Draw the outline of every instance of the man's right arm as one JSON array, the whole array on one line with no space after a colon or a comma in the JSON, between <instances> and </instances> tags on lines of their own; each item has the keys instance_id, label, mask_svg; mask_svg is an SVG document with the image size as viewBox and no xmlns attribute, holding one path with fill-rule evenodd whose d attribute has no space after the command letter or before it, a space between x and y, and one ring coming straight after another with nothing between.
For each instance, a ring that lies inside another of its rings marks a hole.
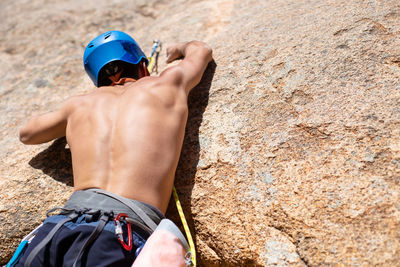
<instances>
[{"instance_id":1,"label":"man's right arm","mask_svg":"<svg viewBox=\"0 0 400 267\"><path fill-rule=\"evenodd\" d=\"M74 98L70 98L58 109L54 111L50 112L30 118L26 124L20 129L19 137L21 142L25 144L39 144L47 142L52 140L58 138L65 136L68 117L71 108L70 108Z\"/></svg>"},{"instance_id":2,"label":"man's right arm","mask_svg":"<svg viewBox=\"0 0 400 267\"><path fill-rule=\"evenodd\" d=\"M183 60L178 64L163 71L160 76L169 80L179 87L183 87L187 94L199 83L204 72L208 64L212 59L212 49L205 43L198 41L191 41L189 42L173 44L167 48L167 63L170 63L175 60L183 57Z\"/></svg>"}]
</instances>

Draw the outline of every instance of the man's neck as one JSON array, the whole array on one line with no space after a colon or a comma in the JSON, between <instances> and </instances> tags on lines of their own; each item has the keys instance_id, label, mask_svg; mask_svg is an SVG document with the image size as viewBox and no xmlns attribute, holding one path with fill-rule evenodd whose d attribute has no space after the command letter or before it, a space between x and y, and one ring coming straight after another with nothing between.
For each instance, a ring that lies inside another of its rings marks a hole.
<instances>
[{"instance_id":1,"label":"man's neck","mask_svg":"<svg viewBox=\"0 0 400 267\"><path fill-rule=\"evenodd\" d=\"M120 85L124 85L126 83L131 82L135 82L138 80L131 78L127 77L129 78L122 78L115 82L112 82L111 86Z\"/></svg>"}]
</instances>

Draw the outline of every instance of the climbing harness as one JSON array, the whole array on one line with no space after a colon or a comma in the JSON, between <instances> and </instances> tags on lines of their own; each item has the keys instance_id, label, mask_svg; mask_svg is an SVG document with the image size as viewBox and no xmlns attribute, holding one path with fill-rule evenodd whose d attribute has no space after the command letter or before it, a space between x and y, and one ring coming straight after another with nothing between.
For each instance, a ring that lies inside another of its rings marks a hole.
<instances>
[{"instance_id":1,"label":"climbing harness","mask_svg":"<svg viewBox=\"0 0 400 267\"><path fill-rule=\"evenodd\" d=\"M153 73L153 69L157 74L158 72L158 58L162 48L162 44L160 40L154 40L153 43L152 50L150 56L151 57L148 57L149 62L148 69L149 73Z\"/></svg>"},{"instance_id":2,"label":"climbing harness","mask_svg":"<svg viewBox=\"0 0 400 267\"><path fill-rule=\"evenodd\" d=\"M86 190L89 191L108 196L124 204L132 210L144 223L147 227L145 228L150 228L150 233L151 233L156 229L157 225L139 206L116 194L100 189L90 189Z\"/></svg>"},{"instance_id":3,"label":"climbing harness","mask_svg":"<svg viewBox=\"0 0 400 267\"><path fill-rule=\"evenodd\" d=\"M122 246L125 250L130 251L132 250L132 237L131 224L125 220L127 226L128 238L128 243L125 243L123 236L123 231L120 220L125 219L129 216L125 213L120 213L114 218L115 226L115 232L118 237L118 240Z\"/></svg>"},{"instance_id":4,"label":"climbing harness","mask_svg":"<svg viewBox=\"0 0 400 267\"><path fill-rule=\"evenodd\" d=\"M115 228L115 233L119 242L126 251L131 251L133 247L132 232L131 225L135 225L150 234L157 228L157 224L134 202L130 202L126 199L112 193L99 189L88 189L87 191L98 194L102 194L114 199L128 207L130 211L126 213L118 213L115 217L113 212L95 209L85 208L75 208L74 206L56 207L48 211L46 215L48 217L57 210L61 210L60 214L67 217L57 222L48 234L39 242L27 256L24 266L27 267L32 265L33 261L40 251L46 247L60 228L66 223L76 221L80 216L84 215L84 220L87 222L99 221L97 225L81 247L78 254L72 266L81 266L81 259L86 251L93 243L103 230L105 226L110 220L114 220ZM178 236L187 251L184 259L187 266L196 266L196 258L193 240L180 203L175 187L174 186L173 191L174 198L189 242L189 246L177 226L174 234ZM6 267L12 267L16 265L26 249L28 245L41 226L39 226L24 238ZM128 213L132 212L138 216L141 220L128 217ZM128 231L124 235L125 228ZM79 197L74 200L79 200Z\"/></svg>"},{"instance_id":5,"label":"climbing harness","mask_svg":"<svg viewBox=\"0 0 400 267\"><path fill-rule=\"evenodd\" d=\"M127 213L119 213L115 217L113 211L106 211L97 209L83 208L56 207L48 211L46 215L48 217L57 210L62 211L58 214L66 216L62 220L58 221L48 234L34 247L27 257L24 266L27 267L31 266L34 260L41 250L47 246L57 232L65 223L75 221L82 216L86 216L83 218L87 223L91 222L98 221L98 224L85 241L78 253L72 266L74 267L81 266L82 257L87 250L99 236L108 222L114 220L116 236L119 242L126 251L131 251L133 247L132 233L131 224L137 226L150 234L154 231L157 225L135 201L130 201L115 194L99 189L88 189L89 192L105 195L123 204L127 207L130 213L136 214L139 221L136 219L128 217ZM11 267L15 266L25 251L27 246L40 227L37 227L34 231L24 238L7 267ZM124 241L124 233L125 225L127 230L127 242ZM50 263L53 267L56 264Z\"/></svg>"}]
</instances>

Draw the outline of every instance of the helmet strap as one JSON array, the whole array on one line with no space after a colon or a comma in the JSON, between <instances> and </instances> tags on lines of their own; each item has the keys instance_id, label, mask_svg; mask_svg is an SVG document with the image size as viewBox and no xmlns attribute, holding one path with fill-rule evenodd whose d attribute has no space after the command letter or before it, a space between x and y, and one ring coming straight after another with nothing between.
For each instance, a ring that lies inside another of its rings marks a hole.
<instances>
[{"instance_id":1,"label":"helmet strap","mask_svg":"<svg viewBox=\"0 0 400 267\"><path fill-rule=\"evenodd\" d=\"M143 62L140 62L140 66L138 70L139 76L140 78L148 76L150 76L150 74L147 67L146 66L145 62L141 61Z\"/></svg>"}]
</instances>

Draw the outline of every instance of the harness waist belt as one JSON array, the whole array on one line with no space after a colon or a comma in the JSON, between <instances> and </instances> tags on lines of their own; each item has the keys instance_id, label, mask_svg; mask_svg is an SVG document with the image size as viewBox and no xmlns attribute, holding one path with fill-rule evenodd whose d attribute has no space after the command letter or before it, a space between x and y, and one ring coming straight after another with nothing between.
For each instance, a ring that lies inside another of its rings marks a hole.
<instances>
[{"instance_id":1,"label":"harness waist belt","mask_svg":"<svg viewBox=\"0 0 400 267\"><path fill-rule=\"evenodd\" d=\"M135 200L130 199L116 195L112 193L103 190L97 189L88 189L74 192L66 203L64 208L69 209L78 209L85 208L97 210L107 211L111 211L115 214L122 213L126 213L130 217L135 220L146 225L148 224L141 218L140 214L137 214L131 209L130 205L135 206L139 207L157 226L161 220L165 218L161 211L149 204ZM126 206L129 204L130 206Z\"/></svg>"}]
</instances>

